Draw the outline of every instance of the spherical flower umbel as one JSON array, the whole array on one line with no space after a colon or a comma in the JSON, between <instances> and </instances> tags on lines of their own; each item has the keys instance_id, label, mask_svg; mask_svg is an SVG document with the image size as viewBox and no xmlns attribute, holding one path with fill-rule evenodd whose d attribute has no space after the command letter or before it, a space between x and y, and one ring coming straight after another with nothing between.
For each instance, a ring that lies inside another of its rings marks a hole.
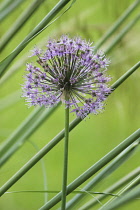
<instances>
[{"instance_id":1,"label":"spherical flower umbel","mask_svg":"<svg viewBox=\"0 0 140 210\"><path fill-rule=\"evenodd\" d=\"M44 51L37 49L34 50L32 56L37 56L37 64L35 65L31 63L27 65L25 79L26 79L25 84L23 87L23 97L26 97L26 101L31 105L38 105L48 107L52 107L60 101L66 104L66 107L70 107L71 111L76 113L76 115L82 118L86 117L90 113L97 113L103 109L106 97L111 91L107 84L110 79L110 77L106 75L107 68L109 61L103 53L95 53L91 43L85 41L78 37L70 38L66 35L62 35L58 40L52 39L48 40L47 49Z\"/></svg>"}]
</instances>

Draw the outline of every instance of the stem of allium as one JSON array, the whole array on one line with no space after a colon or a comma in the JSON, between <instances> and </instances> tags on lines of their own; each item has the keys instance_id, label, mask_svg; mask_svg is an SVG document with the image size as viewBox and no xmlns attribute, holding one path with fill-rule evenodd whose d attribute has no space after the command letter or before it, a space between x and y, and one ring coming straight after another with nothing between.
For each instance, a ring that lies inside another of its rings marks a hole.
<instances>
[{"instance_id":1,"label":"stem of allium","mask_svg":"<svg viewBox=\"0 0 140 210\"><path fill-rule=\"evenodd\" d=\"M65 210L66 203L67 187L67 180L68 164L68 145L69 141L68 143L69 139L69 107L66 107L65 110L65 131L64 146L64 161L63 176L62 191L62 201L61 210ZM66 101L68 101L67 95L66 97Z\"/></svg>"}]
</instances>

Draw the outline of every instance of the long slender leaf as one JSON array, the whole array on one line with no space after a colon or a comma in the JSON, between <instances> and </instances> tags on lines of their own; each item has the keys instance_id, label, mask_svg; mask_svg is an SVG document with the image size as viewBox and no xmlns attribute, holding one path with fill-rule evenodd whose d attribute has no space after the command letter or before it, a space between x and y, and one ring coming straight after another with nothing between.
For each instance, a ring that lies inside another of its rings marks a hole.
<instances>
[{"instance_id":1,"label":"long slender leaf","mask_svg":"<svg viewBox=\"0 0 140 210\"><path fill-rule=\"evenodd\" d=\"M28 8L27 7L19 17L8 30L3 36L1 39L1 42L0 51L2 51L12 38L29 19L31 16L39 7L44 1L45 0L39 0L41 1L36 0L32 2L31 3Z\"/></svg>"},{"instance_id":2,"label":"long slender leaf","mask_svg":"<svg viewBox=\"0 0 140 210\"><path fill-rule=\"evenodd\" d=\"M140 174L140 167L137 168L128 174L112 185L103 191L106 193L110 193L108 192L112 193L117 190L119 189L126 184L136 177ZM106 194L103 194L98 196L97 195L96 199L92 199L86 203L81 207L80 206L79 210L87 210L91 208L97 204L97 200L101 200L100 201L105 198L106 198Z\"/></svg>"},{"instance_id":3,"label":"long slender leaf","mask_svg":"<svg viewBox=\"0 0 140 210\"><path fill-rule=\"evenodd\" d=\"M67 3L71 1L72 0L60 0L56 5L44 18L28 35L26 37L18 46L13 52L0 63L0 75L2 76L5 72L7 68L14 59L30 42L31 41L37 36L44 30L49 26L49 22L60 12Z\"/></svg>"},{"instance_id":4,"label":"long slender leaf","mask_svg":"<svg viewBox=\"0 0 140 210\"><path fill-rule=\"evenodd\" d=\"M5 194L20 193L58 193L61 191L55 190L36 190L38 191L30 190L22 190L20 191L14 191L6 192ZM97 192L92 191L88 191L88 193L92 194L100 195L104 195L105 194L106 195L115 196L119 197L115 194L111 193ZM79 194L77 193L83 194L87 194L87 192L82 191L78 190L76 190L71 193L75 194Z\"/></svg>"},{"instance_id":5,"label":"long slender leaf","mask_svg":"<svg viewBox=\"0 0 140 210\"><path fill-rule=\"evenodd\" d=\"M84 191L88 191L92 189L94 187L102 180L107 177L112 173L126 161L133 153L135 149L138 145L138 143L131 145L121 153L107 166L96 176L81 190ZM79 194L78 196L78 194L68 202L66 206L66 209L70 209L74 207L85 195L86 194Z\"/></svg>"}]
</instances>

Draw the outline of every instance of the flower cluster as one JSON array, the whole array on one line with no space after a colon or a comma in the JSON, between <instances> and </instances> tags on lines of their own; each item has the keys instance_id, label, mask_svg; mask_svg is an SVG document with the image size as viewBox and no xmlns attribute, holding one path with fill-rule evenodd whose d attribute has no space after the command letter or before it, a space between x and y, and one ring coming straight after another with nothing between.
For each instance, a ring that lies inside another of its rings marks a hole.
<instances>
[{"instance_id":1,"label":"flower cluster","mask_svg":"<svg viewBox=\"0 0 140 210\"><path fill-rule=\"evenodd\" d=\"M110 77L106 75L107 68L109 61L103 53L95 53L93 48L90 43L87 42L78 37L75 37L72 39L65 35L63 35L59 40L55 40L49 39L47 45L47 49L44 51L37 49L34 50L32 56L37 56L37 65L31 64L33 63L28 64L26 69L27 73L25 76L25 84L23 87L23 97L26 97L26 101L31 105L38 105L48 107L52 107L60 101L64 102L66 106L70 107L71 111L76 113L76 115L82 118L86 117L90 113L96 113L103 109L104 103L106 96L110 93L110 89L107 84L110 79Z\"/></svg>"}]
</instances>

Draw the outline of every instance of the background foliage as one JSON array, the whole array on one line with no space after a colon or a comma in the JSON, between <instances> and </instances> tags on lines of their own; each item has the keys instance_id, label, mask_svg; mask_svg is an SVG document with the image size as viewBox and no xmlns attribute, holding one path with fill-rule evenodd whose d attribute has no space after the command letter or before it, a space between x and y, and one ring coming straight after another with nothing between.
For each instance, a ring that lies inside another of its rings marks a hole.
<instances>
[{"instance_id":1,"label":"background foliage","mask_svg":"<svg viewBox=\"0 0 140 210\"><path fill-rule=\"evenodd\" d=\"M47 39L54 36L57 37L65 33L72 35L79 35L88 40L92 41L96 44L99 39L134 0L123 0L119 2L116 0L99 0L101 1L89 0L87 1L81 0L75 3L72 8L51 25L37 37L18 55L1 81L1 93L0 91L1 102L0 139L2 144L7 139L18 126L34 109L34 107L28 109L21 97L21 85L23 82L23 76L26 62L30 60L28 57L30 50L36 45L45 45ZM139 105L140 101L139 96L140 92L139 87L140 73L135 73L108 98L105 113L98 115L90 115L90 119L86 119L75 128L70 134L69 167L68 184L72 181L129 135L139 128L140 120L139 121L140 112ZM6 163L1 170L0 178L1 186L35 154L36 150L31 142L35 143L39 149L49 142L64 126L64 107L60 106L51 116L47 121L43 123L40 127L20 148ZM136 63L139 61L139 38L140 28L138 22L120 41L107 55L111 60L111 64L109 68L109 73L113 78L111 84ZM62 174L63 143L61 141L44 159L46 169L48 190L61 190ZM0 208L9 210L26 210L37 209L44 204L44 195L36 193L23 193L15 194L4 194L1 200ZM43 18L57 2L56 0L46 0L7 45L1 54L1 59L5 58ZM8 191L33 190L44 190L41 163L39 162ZM116 171L110 176L94 188L94 191L103 192L106 187L122 177L137 167L140 151L137 151L129 161L125 163ZM1 31L4 35L8 29L28 6L30 1L25 0L11 13L1 22ZM100 48L105 51L110 43L115 37L130 21L134 19L139 9L136 9L111 38ZM136 200L130 204L119 208L119 210L129 210L133 209L138 210L138 204L139 200ZM93 197L88 194L79 205L80 206ZM7 76L12 68L16 71L7 78ZM54 195L49 193L48 197L49 199ZM76 117L71 114L71 120ZM72 198L71 194L68 199ZM99 204L95 209L101 205Z\"/></svg>"}]
</instances>

